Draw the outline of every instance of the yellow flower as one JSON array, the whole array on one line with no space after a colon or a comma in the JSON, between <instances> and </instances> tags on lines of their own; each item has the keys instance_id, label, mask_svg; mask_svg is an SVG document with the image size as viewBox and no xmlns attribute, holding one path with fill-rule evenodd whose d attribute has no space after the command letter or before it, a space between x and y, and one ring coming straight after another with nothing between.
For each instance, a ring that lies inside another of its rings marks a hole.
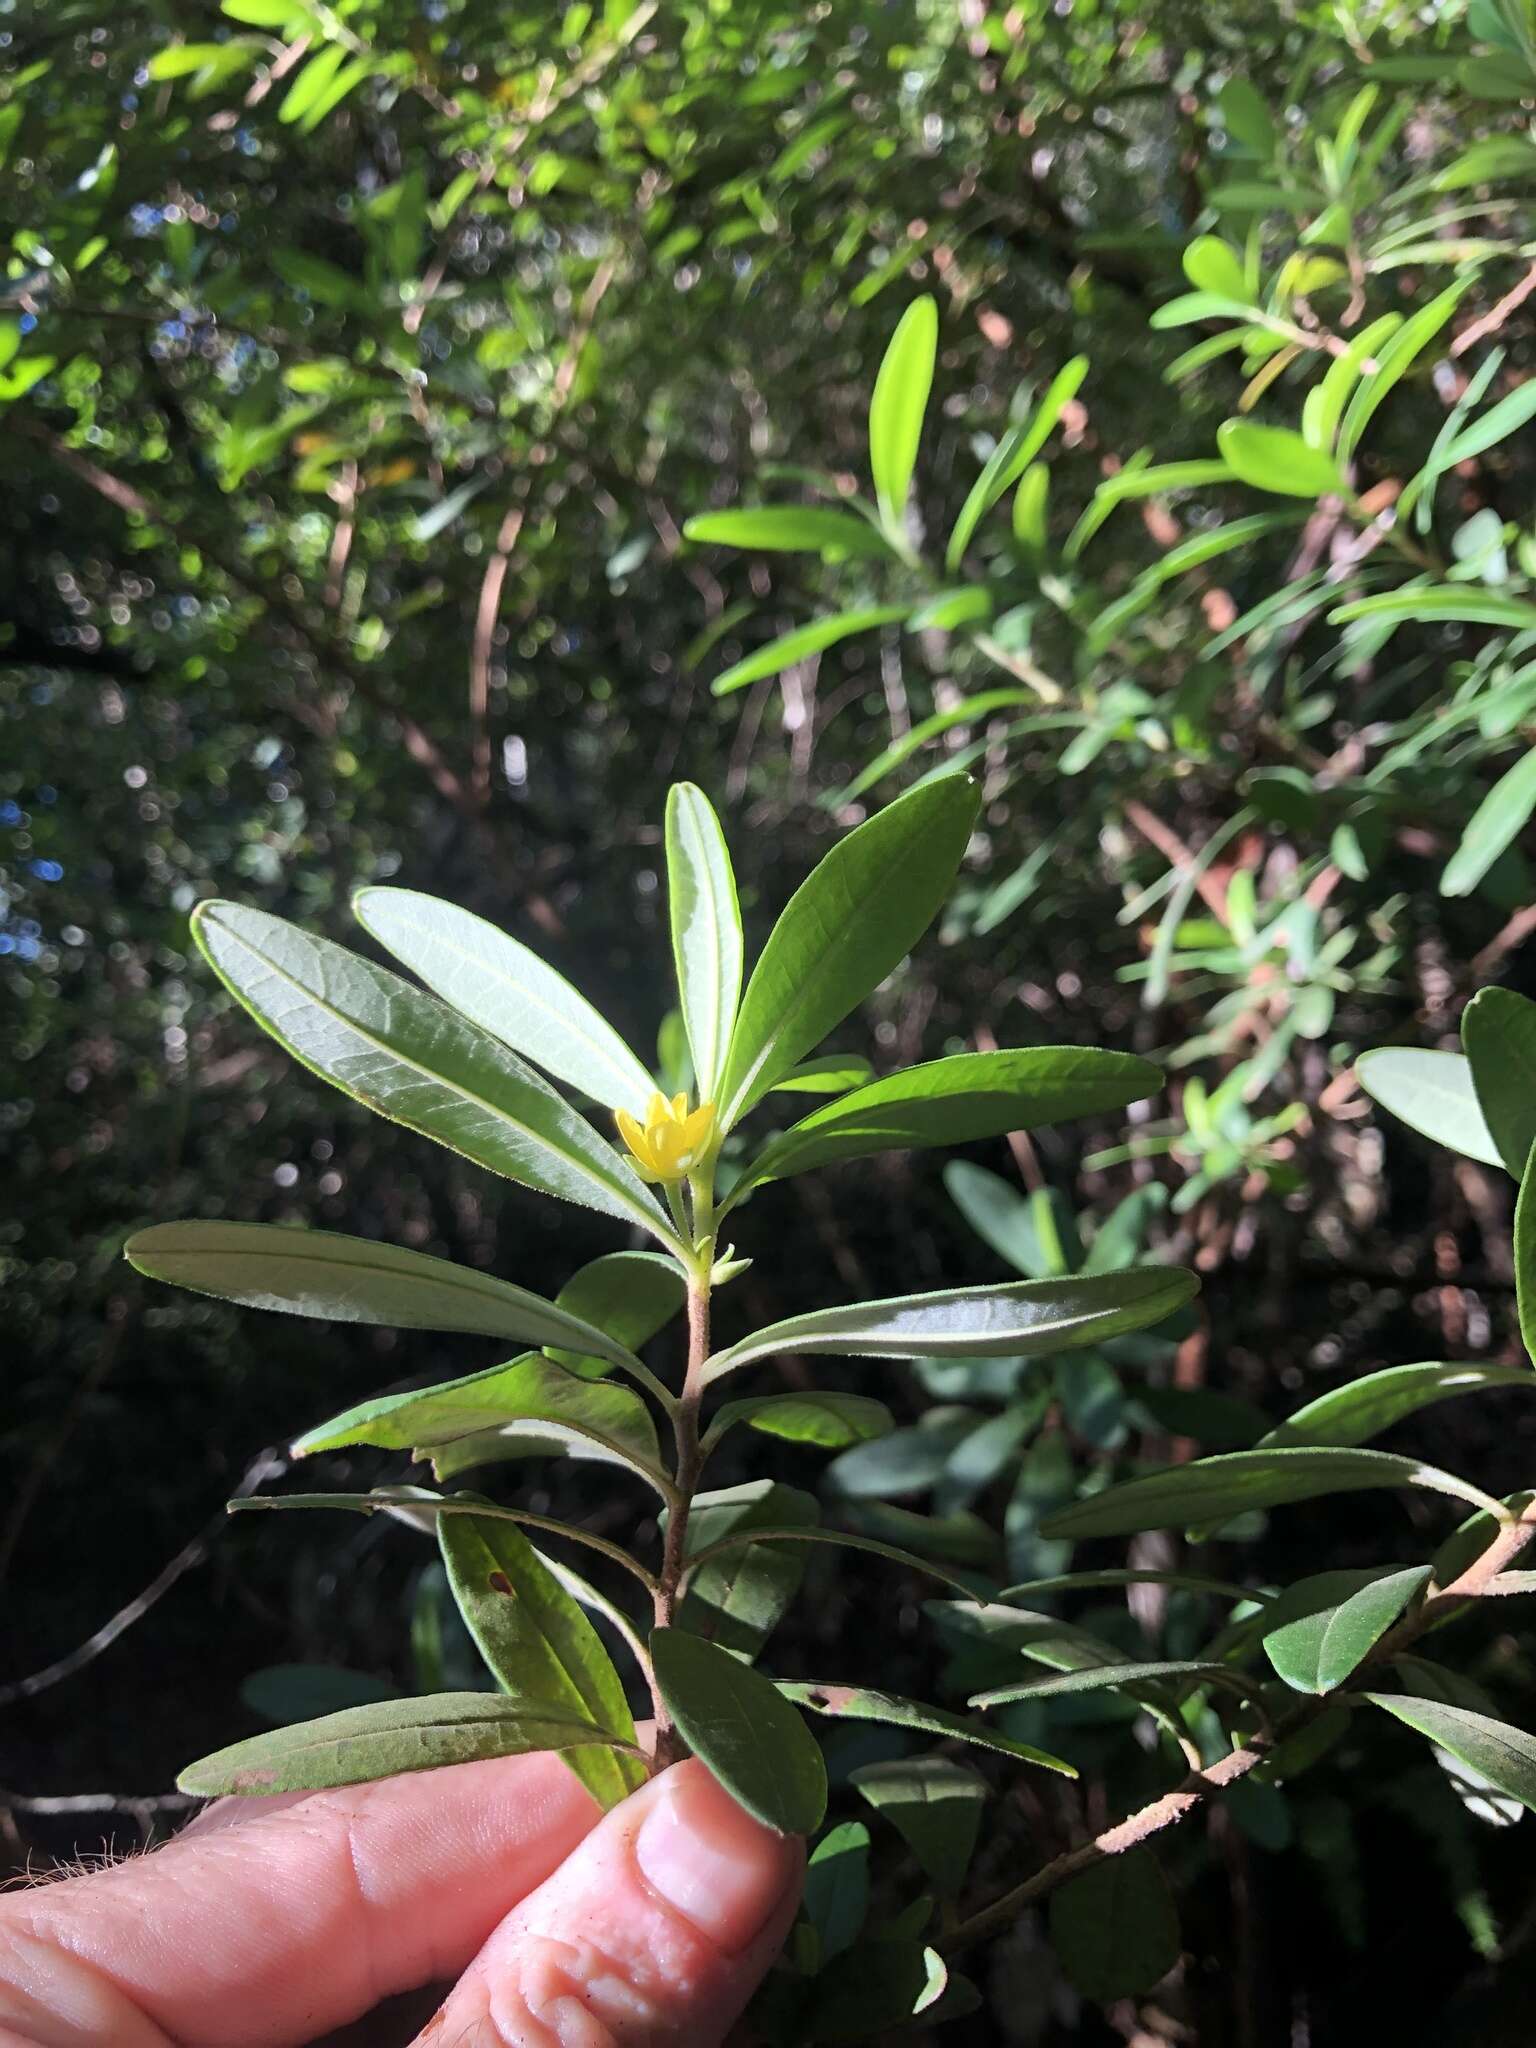
<instances>
[{"instance_id":1,"label":"yellow flower","mask_svg":"<svg viewBox=\"0 0 1536 2048\"><path fill-rule=\"evenodd\" d=\"M715 1106L711 1101L689 1112L685 1092L668 1098L658 1091L651 1098L644 1124L622 1107L614 1112L619 1131L643 1178L665 1182L680 1182L702 1161L715 1134Z\"/></svg>"}]
</instances>

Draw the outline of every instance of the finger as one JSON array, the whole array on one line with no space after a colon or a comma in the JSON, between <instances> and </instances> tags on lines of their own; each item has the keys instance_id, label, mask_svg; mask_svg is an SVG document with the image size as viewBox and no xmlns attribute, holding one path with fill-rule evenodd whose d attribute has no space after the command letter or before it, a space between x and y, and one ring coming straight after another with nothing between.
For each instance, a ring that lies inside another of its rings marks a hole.
<instances>
[{"instance_id":1,"label":"finger","mask_svg":"<svg viewBox=\"0 0 1536 2048\"><path fill-rule=\"evenodd\" d=\"M554 1874L497 1928L443 2007L418 2038L417 2048L653 2048L676 2041L692 2048L717 2048L779 1950L798 1904L805 1858L800 1840L777 1835L747 1815L699 1762L676 1765L606 1816Z\"/></svg>"},{"instance_id":2,"label":"finger","mask_svg":"<svg viewBox=\"0 0 1536 2048\"><path fill-rule=\"evenodd\" d=\"M386 1996L458 1974L510 1909L548 1877L597 1822L599 1808L558 1756L546 1754L465 1764L312 1796L249 1815L262 1802L228 1802L204 1825L145 1858L0 1900L0 2043L10 2028L51 2048L112 2041L114 2048L162 2048L167 2039L208 2048L287 2048L358 2017Z\"/></svg>"}]
</instances>

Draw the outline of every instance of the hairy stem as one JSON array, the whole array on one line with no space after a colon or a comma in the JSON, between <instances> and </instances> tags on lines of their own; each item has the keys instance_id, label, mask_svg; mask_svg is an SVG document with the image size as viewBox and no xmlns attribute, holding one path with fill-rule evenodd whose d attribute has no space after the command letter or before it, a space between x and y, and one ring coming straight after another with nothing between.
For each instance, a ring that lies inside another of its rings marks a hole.
<instances>
[{"instance_id":1,"label":"hairy stem","mask_svg":"<svg viewBox=\"0 0 1536 2048\"><path fill-rule=\"evenodd\" d=\"M703 1368L710 1351L710 1273L707 1265L690 1276L688 1288L688 1359L683 1386L672 1412L675 1442L674 1486L677 1494L669 1511L662 1563L653 1594L655 1626L672 1626L685 1563L689 1517L702 1466L699 1419L703 1390ZM666 1704L652 1685L656 1728L655 1765L659 1771L678 1759L680 1753Z\"/></svg>"},{"instance_id":2,"label":"hairy stem","mask_svg":"<svg viewBox=\"0 0 1536 2048\"><path fill-rule=\"evenodd\" d=\"M1304 1700L1276 1724L1208 1767L1192 1769L1176 1787L1078 1847L1062 1854L988 1906L947 1932L938 1943L946 1955L1004 1930L1026 1908L1095 1864L1139 1845L1179 1821L1266 1761L1283 1741L1293 1737L1347 1697L1362 1674L1396 1656L1433 1625L1480 1598L1499 1592L1498 1577L1536 1536L1535 1501L1518 1517L1502 1524L1485 1550L1448 1586L1434 1589L1376 1644L1344 1688Z\"/></svg>"}]
</instances>

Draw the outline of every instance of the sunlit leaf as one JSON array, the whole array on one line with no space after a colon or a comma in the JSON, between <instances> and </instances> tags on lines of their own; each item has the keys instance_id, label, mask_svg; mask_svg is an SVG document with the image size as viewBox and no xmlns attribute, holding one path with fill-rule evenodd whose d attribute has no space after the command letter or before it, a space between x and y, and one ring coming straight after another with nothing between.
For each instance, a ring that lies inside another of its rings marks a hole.
<instances>
[{"instance_id":1,"label":"sunlit leaf","mask_svg":"<svg viewBox=\"0 0 1536 2048\"><path fill-rule=\"evenodd\" d=\"M743 973L743 938L734 872L720 823L706 796L695 785L684 783L672 786L667 805L665 833L672 942L681 1003L689 1038L699 1103L715 1100L736 1018Z\"/></svg>"},{"instance_id":2,"label":"sunlit leaf","mask_svg":"<svg viewBox=\"0 0 1536 2048\"><path fill-rule=\"evenodd\" d=\"M1503 1162L1477 1098L1470 1063L1457 1052L1391 1047L1365 1052L1356 1063L1355 1072L1363 1088L1376 1102L1423 1135L1481 1163L1496 1166Z\"/></svg>"},{"instance_id":3,"label":"sunlit leaf","mask_svg":"<svg viewBox=\"0 0 1536 2048\"><path fill-rule=\"evenodd\" d=\"M891 534L900 534L935 367L938 329L937 304L927 294L911 303L899 322L878 371L869 413L869 446L871 469L883 522Z\"/></svg>"},{"instance_id":4,"label":"sunlit leaf","mask_svg":"<svg viewBox=\"0 0 1536 2048\"><path fill-rule=\"evenodd\" d=\"M966 1742L1072 1777L1077 1775L1075 1767L1047 1753L954 1713L870 1688L826 1682L780 1681L779 1689L803 1708L840 1720L869 1721Z\"/></svg>"},{"instance_id":5,"label":"sunlit leaf","mask_svg":"<svg viewBox=\"0 0 1536 2048\"><path fill-rule=\"evenodd\" d=\"M896 1760L857 1767L848 1776L862 1797L896 1828L942 1896L953 1897L963 1885L976 1843L988 1786L976 1771L956 1761L936 1756Z\"/></svg>"}]
</instances>

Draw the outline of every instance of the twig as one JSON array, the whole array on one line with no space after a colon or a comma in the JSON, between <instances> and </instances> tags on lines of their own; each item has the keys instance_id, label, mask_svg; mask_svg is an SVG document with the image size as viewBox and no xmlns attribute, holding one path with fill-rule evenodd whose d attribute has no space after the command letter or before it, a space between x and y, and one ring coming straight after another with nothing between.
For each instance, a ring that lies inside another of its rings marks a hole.
<instances>
[{"instance_id":1,"label":"twig","mask_svg":"<svg viewBox=\"0 0 1536 2048\"><path fill-rule=\"evenodd\" d=\"M33 1697L77 1674L104 1653L122 1634L144 1616L183 1575L206 1558L215 1535L225 1526L226 1512L223 1506L167 1564L146 1588L74 1650L35 1673L0 1686L0 1707ZM286 1473L290 1461L286 1455L270 1448L262 1452L245 1471L232 1497L246 1499L268 1480Z\"/></svg>"},{"instance_id":2,"label":"twig","mask_svg":"<svg viewBox=\"0 0 1536 2048\"><path fill-rule=\"evenodd\" d=\"M1127 819L1163 856L1171 866L1187 872L1193 865L1195 858L1179 837L1138 799L1130 799L1123 806ZM1217 874L1208 868L1201 870L1196 883L1198 891L1213 915L1225 927L1227 918L1226 897Z\"/></svg>"},{"instance_id":3,"label":"twig","mask_svg":"<svg viewBox=\"0 0 1536 2048\"><path fill-rule=\"evenodd\" d=\"M1498 330L1508 318L1536 288L1536 263L1533 263L1522 280L1485 315L1457 335L1449 349L1450 357L1459 357L1488 335Z\"/></svg>"},{"instance_id":4,"label":"twig","mask_svg":"<svg viewBox=\"0 0 1536 2048\"><path fill-rule=\"evenodd\" d=\"M1512 915L1482 950L1474 956L1471 965L1472 978L1479 983L1498 967L1503 958L1536 930L1536 903L1524 907Z\"/></svg>"}]
</instances>

